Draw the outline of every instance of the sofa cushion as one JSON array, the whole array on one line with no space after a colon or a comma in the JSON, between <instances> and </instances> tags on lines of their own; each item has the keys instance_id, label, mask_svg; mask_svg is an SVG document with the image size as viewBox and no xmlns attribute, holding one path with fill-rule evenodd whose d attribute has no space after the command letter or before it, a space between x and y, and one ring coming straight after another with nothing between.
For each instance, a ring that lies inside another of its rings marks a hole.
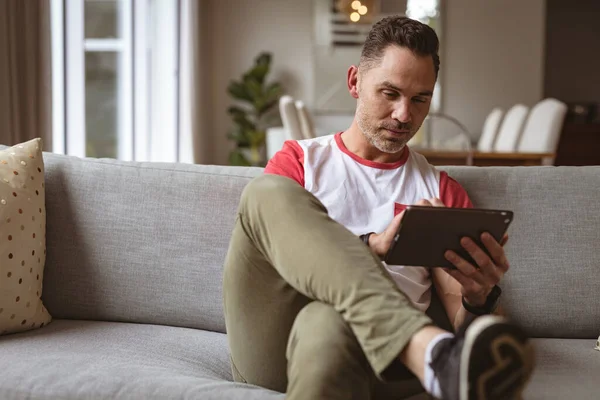
<instances>
[{"instance_id":1,"label":"sofa cushion","mask_svg":"<svg viewBox=\"0 0 600 400\"><path fill-rule=\"evenodd\" d=\"M238 399L283 400L284 395L250 385L232 383L226 337L224 334L193 329L137 324L83 321L56 320L51 324L40 330L0 337L0 396L3 400L22 399L168 399Z\"/></svg>"},{"instance_id":2,"label":"sofa cushion","mask_svg":"<svg viewBox=\"0 0 600 400\"><path fill-rule=\"evenodd\" d=\"M498 167L486 168L450 167L446 170L466 189L476 207L491 208L506 208L514 211L514 219L509 229L509 242L505 248L512 267L501 285L504 290L502 303L509 315L524 326L534 336L540 337L593 339L597 338L600 313L597 298L600 291L600 253L597 248L600 241L600 204L597 199L600 186L600 167L596 166L581 167Z\"/></svg>"},{"instance_id":3,"label":"sofa cushion","mask_svg":"<svg viewBox=\"0 0 600 400\"><path fill-rule=\"evenodd\" d=\"M222 305L222 267L234 222L241 191L251 178L261 173L261 169L158 163L125 162L106 159L86 159L45 153L46 169L48 250L45 281L44 302L54 317L65 319L82 319L160 324L225 332Z\"/></svg>"},{"instance_id":4,"label":"sofa cushion","mask_svg":"<svg viewBox=\"0 0 600 400\"><path fill-rule=\"evenodd\" d=\"M537 353L535 370L531 381L524 394L524 398L530 400L565 399L598 399L598 385L597 379L600 368L600 357L594 349L594 339L535 339L534 344Z\"/></svg>"},{"instance_id":5,"label":"sofa cushion","mask_svg":"<svg viewBox=\"0 0 600 400\"><path fill-rule=\"evenodd\" d=\"M19 332L40 327L50 322L51 318L41 301L45 259L45 211L44 164L42 156L40 139L35 139L0 151L0 335L8 333Z\"/></svg>"}]
</instances>

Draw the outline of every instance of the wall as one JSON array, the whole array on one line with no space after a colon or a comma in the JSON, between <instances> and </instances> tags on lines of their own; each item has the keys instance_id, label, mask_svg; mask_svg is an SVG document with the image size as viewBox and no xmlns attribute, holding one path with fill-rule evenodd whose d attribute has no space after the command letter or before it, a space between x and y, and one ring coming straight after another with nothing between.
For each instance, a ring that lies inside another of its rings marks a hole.
<instances>
[{"instance_id":1,"label":"wall","mask_svg":"<svg viewBox=\"0 0 600 400\"><path fill-rule=\"evenodd\" d=\"M442 58L442 96L443 110L462 121L477 138L487 113L495 106L509 107L519 101L530 106L543 97L543 80L545 19L545 0L445 0L444 43ZM308 107L312 105L314 84L312 42L312 0L255 0L251 2L240 0L205 0L209 5L208 16L204 22L210 34L210 50L206 56L210 66L207 77L211 95L208 122L213 140L211 152L213 163L226 163L229 145L225 135L231 124L225 110L232 103L225 89L231 79L236 79L251 65L254 58L260 51L267 50L274 53L274 67L272 78L281 80L289 94L306 101Z\"/></svg>"},{"instance_id":2,"label":"wall","mask_svg":"<svg viewBox=\"0 0 600 400\"><path fill-rule=\"evenodd\" d=\"M313 99L312 84L313 80L311 43L312 37L312 25L311 2L307 0L300 1L286 0L211 0L210 5L210 14L207 22L210 26L211 50L207 59L211 66L210 76L212 97L211 104L213 147L213 163L226 163L230 145L226 137L227 132L231 125L226 111L232 101L226 90L230 80L239 78L243 72L252 66L254 58L262 51L269 51L273 53L273 69L269 79L281 81L288 94L301 99Z\"/></svg>"},{"instance_id":3,"label":"wall","mask_svg":"<svg viewBox=\"0 0 600 400\"><path fill-rule=\"evenodd\" d=\"M545 20L545 0L446 0L444 44L442 63L442 103L443 111L462 121L475 137L479 136L485 118L495 105L507 109L518 101L530 107L542 98L543 90Z\"/></svg>"},{"instance_id":4,"label":"wall","mask_svg":"<svg viewBox=\"0 0 600 400\"><path fill-rule=\"evenodd\" d=\"M548 0L547 11L547 34L546 38L547 48L546 56L545 95L557 98L566 102L577 102L581 101L600 102L600 55L598 41L600 37L600 0Z\"/></svg>"}]
</instances>

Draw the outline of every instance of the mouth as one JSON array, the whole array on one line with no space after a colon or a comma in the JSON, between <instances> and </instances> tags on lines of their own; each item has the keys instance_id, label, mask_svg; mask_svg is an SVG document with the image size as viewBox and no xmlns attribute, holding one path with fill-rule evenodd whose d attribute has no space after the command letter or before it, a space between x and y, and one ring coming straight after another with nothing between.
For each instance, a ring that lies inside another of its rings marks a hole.
<instances>
[{"instance_id":1,"label":"mouth","mask_svg":"<svg viewBox=\"0 0 600 400\"><path fill-rule=\"evenodd\" d=\"M387 128L385 128L387 131L394 135L405 135L410 133L410 130L399 130Z\"/></svg>"}]
</instances>

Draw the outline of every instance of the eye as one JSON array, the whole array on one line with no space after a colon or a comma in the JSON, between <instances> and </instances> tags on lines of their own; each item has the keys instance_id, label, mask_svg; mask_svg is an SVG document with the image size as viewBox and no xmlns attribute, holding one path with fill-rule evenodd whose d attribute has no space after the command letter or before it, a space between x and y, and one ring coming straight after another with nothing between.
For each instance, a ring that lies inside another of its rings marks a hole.
<instances>
[{"instance_id":1,"label":"eye","mask_svg":"<svg viewBox=\"0 0 600 400\"><path fill-rule=\"evenodd\" d=\"M391 98L395 98L399 95L396 92L392 91L383 91L383 93L386 97Z\"/></svg>"},{"instance_id":2,"label":"eye","mask_svg":"<svg viewBox=\"0 0 600 400\"><path fill-rule=\"evenodd\" d=\"M416 97L418 98L413 98L412 101L418 103L425 103L428 101L424 98Z\"/></svg>"}]
</instances>

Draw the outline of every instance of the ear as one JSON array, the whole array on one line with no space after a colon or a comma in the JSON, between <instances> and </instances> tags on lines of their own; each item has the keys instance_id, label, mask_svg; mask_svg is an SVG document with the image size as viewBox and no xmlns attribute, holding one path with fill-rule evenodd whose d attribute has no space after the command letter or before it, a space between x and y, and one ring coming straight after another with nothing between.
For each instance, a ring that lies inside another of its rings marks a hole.
<instances>
[{"instance_id":1,"label":"ear","mask_svg":"<svg viewBox=\"0 0 600 400\"><path fill-rule=\"evenodd\" d=\"M347 83L349 92L353 98L358 99L359 96L358 91L358 67L353 65L349 67L347 74Z\"/></svg>"}]
</instances>

